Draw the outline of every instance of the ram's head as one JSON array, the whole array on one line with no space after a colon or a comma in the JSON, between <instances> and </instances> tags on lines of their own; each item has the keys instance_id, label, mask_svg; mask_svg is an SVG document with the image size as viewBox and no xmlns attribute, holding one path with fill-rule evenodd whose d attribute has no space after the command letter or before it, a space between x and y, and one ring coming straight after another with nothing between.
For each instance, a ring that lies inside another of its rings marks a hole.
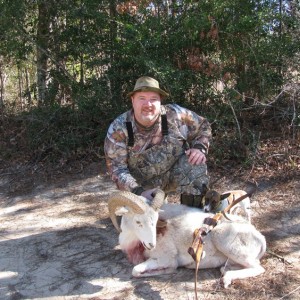
<instances>
[{"instance_id":1,"label":"ram's head","mask_svg":"<svg viewBox=\"0 0 300 300\"><path fill-rule=\"evenodd\" d=\"M156 243L156 227L158 219L158 213L160 208L164 202L165 198L165 193L161 190L157 189L153 200L149 205L147 200L143 196L138 196L130 192L124 191L114 193L110 198L108 202L108 207L111 220L116 229L120 232L126 227L126 232L130 232L149 250L155 247ZM121 227L119 226L116 215L122 216Z\"/></svg>"}]
</instances>

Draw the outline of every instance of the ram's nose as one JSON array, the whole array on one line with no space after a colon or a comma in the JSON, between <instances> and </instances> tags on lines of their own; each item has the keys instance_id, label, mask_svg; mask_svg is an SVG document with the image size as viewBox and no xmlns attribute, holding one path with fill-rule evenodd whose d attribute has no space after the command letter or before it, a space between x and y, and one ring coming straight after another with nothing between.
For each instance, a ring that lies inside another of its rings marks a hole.
<instances>
[{"instance_id":1,"label":"ram's nose","mask_svg":"<svg viewBox=\"0 0 300 300\"><path fill-rule=\"evenodd\" d=\"M146 249L151 250L156 247L155 246L153 243L143 243L143 245Z\"/></svg>"}]
</instances>

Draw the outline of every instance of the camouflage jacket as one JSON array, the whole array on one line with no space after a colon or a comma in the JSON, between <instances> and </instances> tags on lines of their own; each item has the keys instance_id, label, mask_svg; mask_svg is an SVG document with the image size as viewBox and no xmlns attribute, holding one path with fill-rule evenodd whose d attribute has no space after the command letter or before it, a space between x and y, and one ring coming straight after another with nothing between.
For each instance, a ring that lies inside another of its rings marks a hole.
<instances>
[{"instance_id":1,"label":"camouflage jacket","mask_svg":"<svg viewBox=\"0 0 300 300\"><path fill-rule=\"evenodd\" d=\"M132 109L122 114L113 121L108 130L104 145L107 168L112 180L116 183L118 189L130 191L139 185L133 175L129 170L128 161L130 154L139 154L155 145L159 145L162 140L161 118L159 118L155 125L149 130L142 129L135 121ZM162 107L162 111L165 111L167 118L169 135L181 141L186 141L192 149L196 144L203 143L208 149L211 136L211 128L209 122L204 118L198 115L192 111L175 104L168 104ZM134 143L133 147L128 147L128 134L126 125L126 121L131 121L134 137Z\"/></svg>"}]
</instances>

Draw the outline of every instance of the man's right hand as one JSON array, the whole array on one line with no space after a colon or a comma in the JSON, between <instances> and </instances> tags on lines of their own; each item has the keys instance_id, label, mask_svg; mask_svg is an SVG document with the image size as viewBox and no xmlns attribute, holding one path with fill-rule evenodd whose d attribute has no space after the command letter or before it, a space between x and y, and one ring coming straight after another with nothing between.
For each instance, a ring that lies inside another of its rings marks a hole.
<instances>
[{"instance_id":1,"label":"man's right hand","mask_svg":"<svg viewBox=\"0 0 300 300\"><path fill-rule=\"evenodd\" d=\"M188 160L191 165L198 165L206 163L206 158L205 154L198 149L192 148L185 151L186 155L190 158Z\"/></svg>"}]
</instances>

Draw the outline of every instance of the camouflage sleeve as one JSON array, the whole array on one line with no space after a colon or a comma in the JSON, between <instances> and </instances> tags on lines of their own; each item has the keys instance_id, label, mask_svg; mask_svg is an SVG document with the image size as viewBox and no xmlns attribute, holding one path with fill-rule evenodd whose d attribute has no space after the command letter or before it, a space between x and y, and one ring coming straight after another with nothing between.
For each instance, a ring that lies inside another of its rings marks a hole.
<instances>
[{"instance_id":1,"label":"camouflage sleeve","mask_svg":"<svg viewBox=\"0 0 300 300\"><path fill-rule=\"evenodd\" d=\"M128 168L127 161L128 154L127 149L127 131L124 125L125 123L124 115L122 115L114 121L110 126L108 130L107 135L104 142L104 149L107 168L112 180L116 184L118 189L131 191L134 188L138 186L137 182L130 173Z\"/></svg>"},{"instance_id":2,"label":"camouflage sleeve","mask_svg":"<svg viewBox=\"0 0 300 300\"><path fill-rule=\"evenodd\" d=\"M211 127L209 121L205 118L188 109L179 106L175 104L173 107L176 112L176 118L178 123L178 127L181 133L187 140L191 147L195 147L197 145L201 144L205 146L208 151L211 138L212 137L211 132Z\"/></svg>"}]
</instances>

